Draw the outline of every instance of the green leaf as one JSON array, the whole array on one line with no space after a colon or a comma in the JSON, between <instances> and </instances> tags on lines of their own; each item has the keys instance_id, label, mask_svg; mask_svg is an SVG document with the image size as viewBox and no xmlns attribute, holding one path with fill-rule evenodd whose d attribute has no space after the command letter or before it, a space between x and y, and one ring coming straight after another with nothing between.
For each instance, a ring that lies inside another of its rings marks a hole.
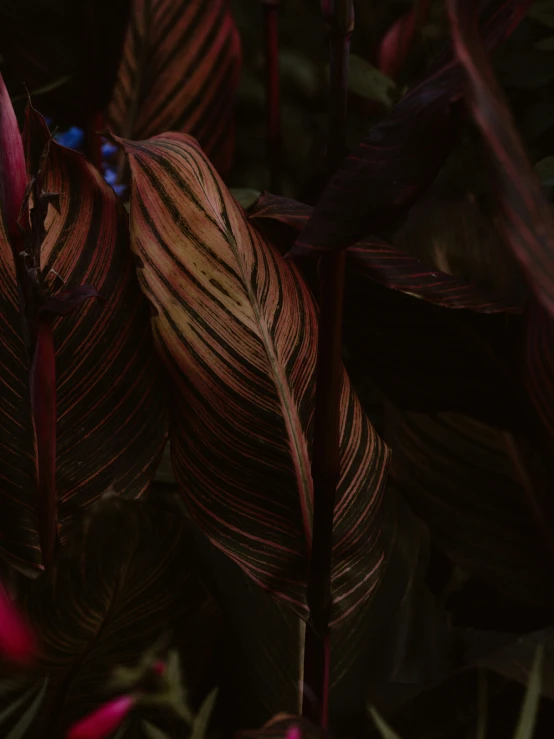
<instances>
[{"instance_id":1,"label":"green leaf","mask_svg":"<svg viewBox=\"0 0 554 739\"><path fill-rule=\"evenodd\" d=\"M534 48L541 51L554 51L554 36L550 36L546 38L539 41L534 44Z\"/></svg>"},{"instance_id":2,"label":"green leaf","mask_svg":"<svg viewBox=\"0 0 554 739\"><path fill-rule=\"evenodd\" d=\"M156 726L148 721L142 721L141 726L148 739L171 739L168 735Z\"/></svg>"},{"instance_id":3,"label":"green leaf","mask_svg":"<svg viewBox=\"0 0 554 739\"><path fill-rule=\"evenodd\" d=\"M194 719L192 726L192 731L189 739L206 739L209 724L218 694L218 689L214 689L205 699Z\"/></svg>"},{"instance_id":4,"label":"green leaf","mask_svg":"<svg viewBox=\"0 0 554 739\"><path fill-rule=\"evenodd\" d=\"M528 17L529 17L537 21L546 27L554 29L554 2L551 0L538 0L533 3L528 12Z\"/></svg>"},{"instance_id":5,"label":"green leaf","mask_svg":"<svg viewBox=\"0 0 554 739\"><path fill-rule=\"evenodd\" d=\"M171 646L181 654L188 688L194 692L205 678L214 652L219 621L217 608L199 581L192 565L187 532L187 522L139 502L126 501L113 496L96 502L61 552L51 572L34 582L23 604L44 650L40 667L48 671L50 682L44 706L40 713L40 725L48 726L53 736L106 700L109 680L114 667L135 665L162 635L167 635ZM178 658L170 656L170 674L179 672Z\"/></svg>"},{"instance_id":6,"label":"green leaf","mask_svg":"<svg viewBox=\"0 0 554 739\"><path fill-rule=\"evenodd\" d=\"M22 739L31 725L39 709L45 694L48 683L48 679L46 676L41 687L31 705L26 709L18 723L13 727L6 739Z\"/></svg>"},{"instance_id":7,"label":"green leaf","mask_svg":"<svg viewBox=\"0 0 554 739\"><path fill-rule=\"evenodd\" d=\"M12 98L12 102L15 102L28 99L28 97L33 98L44 94L63 86L72 79L74 75L65 75L36 89L29 93L18 95Z\"/></svg>"},{"instance_id":8,"label":"green leaf","mask_svg":"<svg viewBox=\"0 0 554 739\"><path fill-rule=\"evenodd\" d=\"M246 188L230 188L230 192L240 205L246 210L254 204L258 199L261 194L259 190Z\"/></svg>"},{"instance_id":9,"label":"green leaf","mask_svg":"<svg viewBox=\"0 0 554 739\"><path fill-rule=\"evenodd\" d=\"M37 691L36 685L32 685L27 691L22 694L0 711L0 726L14 713L27 703L27 702ZM3 699L5 694L11 690L13 691L14 685L6 684L1 686L3 689L0 695ZM46 688L47 680L46 678L38 692L41 700ZM30 712L31 709L26 709L24 715ZM40 702L37 703L37 710Z\"/></svg>"},{"instance_id":10,"label":"green leaf","mask_svg":"<svg viewBox=\"0 0 554 739\"><path fill-rule=\"evenodd\" d=\"M513 739L533 739L534 729L536 723L541 692L541 675L543 650L542 646L537 649L527 690L524 699L517 727Z\"/></svg>"},{"instance_id":11,"label":"green leaf","mask_svg":"<svg viewBox=\"0 0 554 739\"><path fill-rule=\"evenodd\" d=\"M476 731L476 735L475 739L487 739L487 727L488 707L487 703L488 697L486 674L483 672L479 672L478 678L479 682L478 689L478 714Z\"/></svg>"},{"instance_id":12,"label":"green leaf","mask_svg":"<svg viewBox=\"0 0 554 739\"><path fill-rule=\"evenodd\" d=\"M536 163L534 167L543 185L547 187L554 187L554 156L548 156Z\"/></svg>"},{"instance_id":13,"label":"green leaf","mask_svg":"<svg viewBox=\"0 0 554 739\"><path fill-rule=\"evenodd\" d=\"M351 54L349 58L348 81L348 89L363 98L379 102L388 108L392 107L396 90L396 86L394 81L385 75L367 61L355 54Z\"/></svg>"},{"instance_id":14,"label":"green leaf","mask_svg":"<svg viewBox=\"0 0 554 739\"><path fill-rule=\"evenodd\" d=\"M380 715L374 707L371 707L369 710L372 718L382 739L400 739L399 735L396 733Z\"/></svg>"}]
</instances>

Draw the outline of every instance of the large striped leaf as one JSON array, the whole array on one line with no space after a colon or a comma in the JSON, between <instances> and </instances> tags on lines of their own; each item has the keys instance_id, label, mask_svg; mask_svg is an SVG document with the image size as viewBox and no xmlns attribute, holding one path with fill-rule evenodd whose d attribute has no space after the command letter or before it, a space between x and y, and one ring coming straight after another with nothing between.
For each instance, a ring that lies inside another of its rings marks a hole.
<instances>
[{"instance_id":1,"label":"large striped leaf","mask_svg":"<svg viewBox=\"0 0 554 739\"><path fill-rule=\"evenodd\" d=\"M387 228L405 213L436 177L455 143L464 119L461 105L464 89L464 77L461 66L449 47L437 58L424 78L401 99L388 116L372 128L368 135L342 164L327 186L295 248L295 254L308 253L316 249L332 249L350 246L370 231L381 236L380 229ZM525 14L531 0L485 0L479 4L482 10L478 21L488 48L494 48L511 34Z\"/></svg>"},{"instance_id":2,"label":"large striped leaf","mask_svg":"<svg viewBox=\"0 0 554 739\"><path fill-rule=\"evenodd\" d=\"M382 240L373 236L368 236L346 249L350 264L359 270L361 274L390 289L416 294L427 301L452 308L463 308L485 313L506 312L518 311L506 301L498 300L488 296L466 281L457 278ZM313 211L311 207L283 197L264 192L248 211L250 220L266 228L271 224L283 224L299 231L306 225Z\"/></svg>"},{"instance_id":3,"label":"large striped leaf","mask_svg":"<svg viewBox=\"0 0 554 739\"><path fill-rule=\"evenodd\" d=\"M109 110L113 131L126 138L143 139L168 131L182 131L195 136L220 172L224 172L230 167L234 147L233 118L233 99L238 80L241 57L240 39L229 9L229 0L134 0L122 60Z\"/></svg>"},{"instance_id":4,"label":"large striped leaf","mask_svg":"<svg viewBox=\"0 0 554 739\"><path fill-rule=\"evenodd\" d=\"M68 726L110 697L109 680L117 666L136 667L151 649L159 648L158 654L152 654L152 661L158 656L163 659L169 645L179 650L189 688L194 692L202 683L210 669L220 624L217 606L201 584L192 564L186 522L142 503L110 496L93 505L78 527L74 530L51 571L33 582L21 604L28 616L40 641L42 652L36 671L49 677L47 692L35 723L35 735L61 739Z\"/></svg>"},{"instance_id":5,"label":"large striped leaf","mask_svg":"<svg viewBox=\"0 0 554 739\"><path fill-rule=\"evenodd\" d=\"M505 269L498 269L486 280L473 263L467 265L469 255L491 265L497 254L485 234L470 228L460 235L460 213L455 220L451 212L442 230L435 225L436 212L420 215L429 226L424 233L411 225L404 231L400 249L393 252L391 246L388 260L381 261L379 252L365 246L365 265L351 264L347 272L344 331L348 370L360 393L367 384L373 397L372 383L401 408L419 412L454 411L500 426L520 431L528 426L533 412L520 381L516 355L523 342L523 316L504 314L477 314L482 310L500 311L511 304L518 305L520 301L516 291L504 288ZM311 211L310 206L264 192L248 210L248 218L284 253L288 253ZM381 287L392 278L404 289L409 285L416 296ZM439 270L436 261L450 269L450 260L456 265L456 278ZM443 242L454 239L449 226L456 225L456 238L461 240L451 248ZM461 299L470 310L451 310L429 302L459 307ZM406 261L407 268L400 269L407 253L419 258ZM472 290L461 276L476 282ZM468 222L472 213L464 213L463 218ZM485 290L499 297L493 301ZM440 260L434 258L439 244ZM460 271L459 259L466 266ZM462 242L467 236L471 243Z\"/></svg>"},{"instance_id":6,"label":"large striped leaf","mask_svg":"<svg viewBox=\"0 0 554 739\"><path fill-rule=\"evenodd\" d=\"M46 219L46 231L41 250L41 265L48 289L56 298L53 307L61 311L62 300L70 300L71 290L85 284L94 285L105 300L89 300L69 315L61 315L52 322L56 357L57 431L56 485L59 533L63 539L74 516L110 487L128 498L144 494L161 455L166 433L166 399L161 366L153 350L148 308L138 286L128 243L127 218L114 193L88 161L75 152L51 142L44 177L44 189L59 194L59 213L50 206ZM0 263L2 309L0 323L2 333L1 360L7 371L2 371L2 489L5 495L1 519L3 556L9 558L18 569L40 568L41 560L37 545L37 511L36 458L32 420L30 416L28 379L31 366L23 346L14 265L6 238L0 241L3 257ZM30 108L25 135L31 168L35 150L40 150L50 137L43 119Z\"/></svg>"},{"instance_id":7,"label":"large striped leaf","mask_svg":"<svg viewBox=\"0 0 554 739\"><path fill-rule=\"evenodd\" d=\"M287 602L306 619L306 565L312 541L313 490L310 467L317 333L316 305L293 263L284 259L251 225L193 139L181 134L166 134L141 143L123 142L132 170L131 231L133 247L142 266L139 273L142 287L154 307L153 327L158 349L172 375L172 417L170 434L174 471L190 511L212 540L262 586ZM374 591L382 561L379 512L389 453L372 428L343 373L341 408L341 472L335 511L334 557L332 576L332 620L335 624Z\"/></svg>"}]
</instances>

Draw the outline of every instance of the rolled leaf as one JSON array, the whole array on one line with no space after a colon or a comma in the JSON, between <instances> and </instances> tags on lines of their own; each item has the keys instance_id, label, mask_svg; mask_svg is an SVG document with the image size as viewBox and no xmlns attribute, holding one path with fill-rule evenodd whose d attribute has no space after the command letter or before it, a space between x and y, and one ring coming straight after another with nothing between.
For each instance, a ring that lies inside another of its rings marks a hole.
<instances>
[{"instance_id":1,"label":"rolled leaf","mask_svg":"<svg viewBox=\"0 0 554 739\"><path fill-rule=\"evenodd\" d=\"M17 223L26 188L27 181L24 152L16 117L3 79L0 74L0 206L8 234L12 238L18 234Z\"/></svg>"},{"instance_id":2,"label":"rolled leaf","mask_svg":"<svg viewBox=\"0 0 554 739\"><path fill-rule=\"evenodd\" d=\"M368 136L344 161L325 189L308 223L298 240L294 253L298 255L321 249L327 250L348 247L368 233L378 235L403 215L431 183L438 173L455 143L463 120L461 105L464 91L464 77L461 66L448 47L434 62L425 77L404 96L384 119L372 128ZM487 48L493 48L504 40L517 26L530 4L530 0L488 0L479 18L480 29Z\"/></svg>"},{"instance_id":3,"label":"rolled leaf","mask_svg":"<svg viewBox=\"0 0 554 739\"><path fill-rule=\"evenodd\" d=\"M554 317L554 217L538 177L530 163L501 89L495 78L475 21L476 2L449 0L448 6L457 57L464 69L468 85L468 96L474 119L481 131L491 155L496 184L496 193L501 211L500 224L507 242L526 273L528 281L536 296L550 315Z\"/></svg>"},{"instance_id":4,"label":"rolled leaf","mask_svg":"<svg viewBox=\"0 0 554 739\"><path fill-rule=\"evenodd\" d=\"M220 172L226 172L230 166L234 147L233 101L241 63L240 39L229 8L228 0L133 0L122 60L109 109L111 125L115 133L126 138L141 140L168 131L182 131L195 136Z\"/></svg>"},{"instance_id":5,"label":"rolled leaf","mask_svg":"<svg viewBox=\"0 0 554 739\"><path fill-rule=\"evenodd\" d=\"M184 672L191 687L196 689L208 672L217 640L219 617L215 604L201 585L193 568L189 552L187 529L183 521L136 501L125 501L111 495L96 503L74 531L50 573L32 583L29 593L21 604L35 629L41 644L40 669L48 672L50 681L44 703L35 724L37 735L56 736L113 697L107 693L109 679L116 666L135 667L143 654L165 641L182 651Z\"/></svg>"},{"instance_id":6,"label":"rolled leaf","mask_svg":"<svg viewBox=\"0 0 554 739\"><path fill-rule=\"evenodd\" d=\"M12 241L17 231L17 221L26 187L25 161L23 148L14 113L0 77L0 195L2 199L0 211L0 467L0 555L21 570L35 574L43 567L39 539L37 502L38 468L35 431L32 417L30 388L29 359L25 346L20 308L22 297L18 288Z\"/></svg>"},{"instance_id":7,"label":"rolled leaf","mask_svg":"<svg viewBox=\"0 0 554 739\"><path fill-rule=\"evenodd\" d=\"M86 300L72 313L55 318L52 325L57 373L57 445L56 492L60 533L63 538L74 516L111 487L127 497L138 497L145 492L161 455L166 433L166 405L162 369L153 350L147 305L139 289L129 248L126 215L111 188L83 156L51 142L43 181L47 191L60 193L60 212L49 206L41 257L42 270L50 293L65 304L69 291L77 302L95 293L81 290L83 285L94 285L105 300ZM41 566L38 532L37 458L35 433L31 414L30 359L24 347L16 277L12 251L5 232L0 225L0 330L2 338L0 352L2 402L0 406L2 489L3 498L1 552L20 570L32 572ZM30 108L27 120L26 135L29 169L36 165L36 151L42 151L50 135L41 117Z\"/></svg>"},{"instance_id":8,"label":"rolled leaf","mask_svg":"<svg viewBox=\"0 0 554 739\"><path fill-rule=\"evenodd\" d=\"M56 478L60 531L62 538L76 513L111 488L127 497L138 497L146 491L162 452L166 433L166 400L162 370L153 350L147 305L140 292L128 243L127 217L115 194L91 164L81 155L52 141L45 171L45 190L60 193L60 214L50 208L47 224L48 231L42 246L42 270L54 294L83 285L93 285L104 300L88 299L72 313L56 318L53 324L57 369L57 463ZM44 122L30 109L26 137L49 136Z\"/></svg>"},{"instance_id":9,"label":"rolled leaf","mask_svg":"<svg viewBox=\"0 0 554 739\"><path fill-rule=\"evenodd\" d=\"M158 348L172 377L171 450L175 475L190 512L214 543L243 568L251 578L306 617L306 566L312 539L313 492L310 467L317 331L317 315L314 301L293 263L286 260L252 227L192 137L168 133L142 143L123 142L132 171L131 227L133 248L142 263L140 282L154 309L153 328ZM382 563L379 511L389 454L361 409L347 378L343 373L341 408L341 471L335 510L334 559L332 571L332 623L337 622L373 593Z\"/></svg>"}]
</instances>

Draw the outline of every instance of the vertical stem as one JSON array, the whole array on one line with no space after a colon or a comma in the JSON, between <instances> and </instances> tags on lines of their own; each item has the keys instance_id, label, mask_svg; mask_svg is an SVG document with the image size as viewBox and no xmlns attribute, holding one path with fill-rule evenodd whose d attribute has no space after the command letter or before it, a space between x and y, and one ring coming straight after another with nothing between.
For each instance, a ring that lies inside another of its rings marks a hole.
<instances>
[{"instance_id":1,"label":"vertical stem","mask_svg":"<svg viewBox=\"0 0 554 739\"><path fill-rule=\"evenodd\" d=\"M326 729L328 717L329 669L329 623L331 600L330 582L335 494L340 472L339 439L341 381L342 316L345 264L344 250L322 255L319 264L319 321L312 473L314 488L314 514L313 539L308 582L308 604L310 608L310 620L306 633L304 673L304 680L312 695L305 693L303 705L303 715ZM322 8L328 29L330 46L330 81L328 127L328 174L332 175L346 154L347 75L350 40L354 23L354 12L352 0L322 0Z\"/></svg>"},{"instance_id":2,"label":"vertical stem","mask_svg":"<svg viewBox=\"0 0 554 739\"><path fill-rule=\"evenodd\" d=\"M270 182L270 189L273 193L280 194L282 187L281 159L282 153L282 140L280 100L279 63L279 46L278 35L279 21L278 17L279 11L279 0L262 0L263 9L265 61L266 71L266 99L268 163Z\"/></svg>"}]
</instances>

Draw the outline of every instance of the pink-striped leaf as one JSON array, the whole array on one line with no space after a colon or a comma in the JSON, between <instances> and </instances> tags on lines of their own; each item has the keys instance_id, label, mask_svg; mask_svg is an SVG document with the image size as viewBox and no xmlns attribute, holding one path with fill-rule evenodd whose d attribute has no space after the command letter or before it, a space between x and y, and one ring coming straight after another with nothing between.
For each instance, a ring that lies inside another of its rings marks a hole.
<instances>
[{"instance_id":1,"label":"pink-striped leaf","mask_svg":"<svg viewBox=\"0 0 554 739\"><path fill-rule=\"evenodd\" d=\"M23 337L20 310L22 295L19 290L13 253L13 242L21 249L17 220L26 188L26 179L24 151L14 112L3 82L0 78L0 304L0 556L11 561L19 569L34 571L41 567L41 558L36 497L38 481L38 468L36 452L36 440L31 405L29 362Z\"/></svg>"},{"instance_id":2,"label":"pink-striped leaf","mask_svg":"<svg viewBox=\"0 0 554 739\"><path fill-rule=\"evenodd\" d=\"M14 111L3 79L0 74L0 208L3 214L8 234L13 238L17 233L17 222L26 188L26 171L23 147Z\"/></svg>"},{"instance_id":3,"label":"pink-striped leaf","mask_svg":"<svg viewBox=\"0 0 554 739\"><path fill-rule=\"evenodd\" d=\"M448 47L434 62L425 77L406 94L383 120L373 127L367 137L344 161L325 189L294 249L294 255L306 254L316 250L329 250L348 247L369 233L381 236L381 231L397 221L434 180L455 143L464 119L462 106L464 89L464 75L459 63ZM527 10L531 0L487 0L479 17L480 28L487 48L494 48L515 29Z\"/></svg>"},{"instance_id":4,"label":"pink-striped leaf","mask_svg":"<svg viewBox=\"0 0 554 739\"><path fill-rule=\"evenodd\" d=\"M253 579L307 618L306 572L312 537L313 492L310 468L317 333L316 305L293 262L285 260L250 224L195 141L184 134L166 134L141 143L123 142L132 171L131 232L133 248L141 262L140 279L143 288L154 308L153 328L157 346L172 377L170 440L175 474L190 512L212 540ZM343 373L341 409L341 471L335 513L332 622L337 622L373 592L382 562L379 513L389 454L364 414L347 378Z\"/></svg>"},{"instance_id":5,"label":"pink-striped leaf","mask_svg":"<svg viewBox=\"0 0 554 739\"><path fill-rule=\"evenodd\" d=\"M241 49L239 35L230 12L228 0L133 0L126 42L109 112L113 130L122 137L142 140L166 131L181 131L195 136L220 172L226 172L230 166L234 147L233 101L241 63Z\"/></svg>"},{"instance_id":6,"label":"pink-striped leaf","mask_svg":"<svg viewBox=\"0 0 554 739\"><path fill-rule=\"evenodd\" d=\"M138 497L146 491L163 449L166 433L166 398L161 366L153 350L148 308L138 286L129 248L127 218L112 189L84 157L51 141L42 177L45 191L59 193L59 213L49 205L41 249L41 270L50 301L45 296L41 321L52 321L56 371L56 388L48 386L56 401L55 489L59 536L63 539L75 515L110 488L125 496ZM39 520L44 514L44 501L38 491L36 438L31 409L31 397L40 423L35 427L42 436L42 483L53 474L45 463L52 460L52 406L47 406L35 380L32 395L30 385L31 361L24 344L14 260L8 238L0 224L0 335L1 390L0 419L1 440L0 478L2 506L0 546L2 554L21 570L38 570L43 564L38 540ZM30 171L34 165L32 153L43 149L50 136L42 117L29 108L25 137ZM52 358L46 333L36 355L38 374L44 373L43 348ZM103 300L94 297L93 284Z\"/></svg>"},{"instance_id":7,"label":"pink-striped leaf","mask_svg":"<svg viewBox=\"0 0 554 739\"><path fill-rule=\"evenodd\" d=\"M526 273L528 280L538 299L550 314L554 317L554 217L537 176L528 158L499 84L496 80L475 20L476 2L463 0L449 0L448 6L456 52L467 78L468 96L474 119L484 138L491 155L495 175L498 200L502 216L500 221L506 240Z\"/></svg>"},{"instance_id":8,"label":"pink-striped leaf","mask_svg":"<svg viewBox=\"0 0 554 739\"><path fill-rule=\"evenodd\" d=\"M388 288L408 293L414 293L425 300L450 308L462 308L484 313L509 312L517 312L518 309L508 303L483 294L480 290L468 283L427 264L413 256L376 237L367 237L347 249L349 263L360 271L363 275ZM300 232L313 211L311 207L287 198L264 192L248 212L250 220L254 223L260 222L262 229L272 222L284 224Z\"/></svg>"}]
</instances>

